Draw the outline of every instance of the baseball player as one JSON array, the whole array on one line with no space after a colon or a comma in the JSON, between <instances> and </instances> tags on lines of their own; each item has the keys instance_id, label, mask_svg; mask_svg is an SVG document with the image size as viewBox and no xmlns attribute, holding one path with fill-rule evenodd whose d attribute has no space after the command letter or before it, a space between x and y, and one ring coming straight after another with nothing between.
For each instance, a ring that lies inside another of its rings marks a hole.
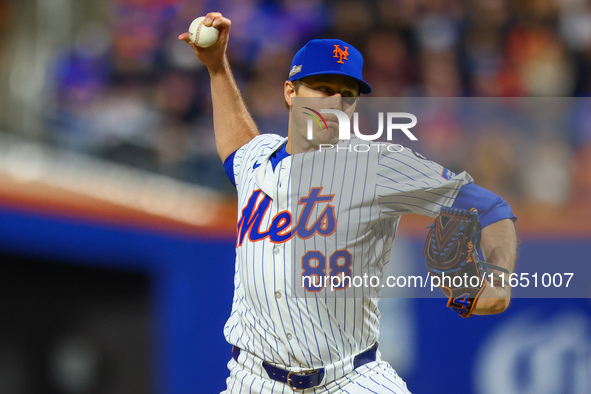
<instances>
[{"instance_id":1,"label":"baseball player","mask_svg":"<svg viewBox=\"0 0 591 394\"><path fill-rule=\"evenodd\" d=\"M363 57L354 47L340 40L312 40L296 53L284 85L284 96L289 109L290 124L287 138L271 134L260 134L245 106L233 77L226 53L231 22L219 13L208 13L204 23L219 29L220 37L213 46L203 49L192 44L186 32L178 38L189 43L210 73L216 145L228 176L237 189L238 199L235 287L232 311L224 329L225 337L232 347L226 393L409 393L405 383L392 367L380 358L378 295L343 284L327 284L317 280L329 273L342 278L360 272L369 272L379 276L387 263L400 217L406 212L435 217L449 207L460 209L477 208L482 226L481 247L487 261L512 272L516 254L516 239L511 209L503 199L476 185L467 173L455 174L436 163L420 157L409 149L370 151L362 154L346 148L356 140L338 141L337 122L326 116L324 132L314 131L313 138L309 138L306 127L298 127L301 122L298 97L329 99L350 117L360 94L369 94L372 88L362 77ZM487 286L469 308L471 314L492 314L505 311L510 301L510 287ZM358 292L348 297L328 297L326 291L335 290ZM305 274L315 279L297 289L297 278ZM345 148L319 151L319 146L326 143ZM304 248L295 261L293 253L295 248ZM295 296L302 289L305 297Z\"/></svg>"}]
</instances>

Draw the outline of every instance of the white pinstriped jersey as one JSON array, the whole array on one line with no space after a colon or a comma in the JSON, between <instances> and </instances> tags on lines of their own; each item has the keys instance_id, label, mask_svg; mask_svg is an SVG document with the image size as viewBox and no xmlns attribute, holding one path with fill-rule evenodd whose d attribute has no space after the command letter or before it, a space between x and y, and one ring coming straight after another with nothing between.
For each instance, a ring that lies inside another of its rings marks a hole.
<instances>
[{"instance_id":1,"label":"white pinstriped jersey","mask_svg":"<svg viewBox=\"0 0 591 394\"><path fill-rule=\"evenodd\" d=\"M398 153L376 148L364 153L350 152L344 149L361 140L339 141L340 154L336 149L305 153L284 158L273 171L269 158L287 141L278 135L263 134L255 138L236 152L233 161L233 169L238 195L239 215L234 297L232 311L224 330L227 341L269 362L290 368L316 368L331 364L369 348L379 337L379 292L372 293L363 288L346 288L347 296L338 296L338 290L329 295L328 286L317 292L305 292L305 296L296 297L295 284L304 269L300 254L314 250L314 259L324 259L327 275L331 267L341 271L344 263L352 261L353 274L365 273L381 276L390 254L400 217L405 213L415 213L435 217L442 206L451 206L461 186L473 181L466 172L455 175L436 163L420 158L407 148ZM300 198L316 196L308 211ZM303 226L296 225L303 214L305 218Z\"/></svg>"}]
</instances>

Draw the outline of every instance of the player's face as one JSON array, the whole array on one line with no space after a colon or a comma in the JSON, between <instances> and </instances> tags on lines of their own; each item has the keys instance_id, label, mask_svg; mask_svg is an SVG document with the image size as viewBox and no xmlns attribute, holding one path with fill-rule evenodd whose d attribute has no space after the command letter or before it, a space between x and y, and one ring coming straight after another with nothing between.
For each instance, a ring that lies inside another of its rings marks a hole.
<instances>
[{"instance_id":1,"label":"player's face","mask_svg":"<svg viewBox=\"0 0 591 394\"><path fill-rule=\"evenodd\" d=\"M359 96L357 81L349 77L341 75L317 75L303 78L300 82L302 87L297 93L297 97L320 97L331 98L329 97L355 98ZM354 100L350 100L352 103Z\"/></svg>"},{"instance_id":2,"label":"player's face","mask_svg":"<svg viewBox=\"0 0 591 394\"><path fill-rule=\"evenodd\" d=\"M310 145L305 150L316 150L320 144L332 144L338 140L339 126L337 115L323 113L319 122L320 114L321 109L336 109L346 113L351 119L359 97L358 84L354 79L343 75L319 75L306 77L299 81L299 89L292 89L290 99L291 111L290 138L301 145ZM316 118L312 125L313 136L312 140L308 140L308 119ZM294 85L287 81L286 86L286 92ZM303 100L291 100L291 98L306 98Z\"/></svg>"}]
</instances>

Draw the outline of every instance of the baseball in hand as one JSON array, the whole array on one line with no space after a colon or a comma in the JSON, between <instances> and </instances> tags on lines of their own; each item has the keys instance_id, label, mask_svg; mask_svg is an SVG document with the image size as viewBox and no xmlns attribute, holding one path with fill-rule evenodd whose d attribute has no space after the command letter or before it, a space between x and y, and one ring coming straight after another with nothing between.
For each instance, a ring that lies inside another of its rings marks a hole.
<instances>
[{"instance_id":1,"label":"baseball in hand","mask_svg":"<svg viewBox=\"0 0 591 394\"><path fill-rule=\"evenodd\" d=\"M204 17L199 17L194 20L191 24L188 31L190 39L195 45L202 48L206 48L214 44L217 40L219 36L219 30L210 25L210 27L203 25Z\"/></svg>"}]
</instances>

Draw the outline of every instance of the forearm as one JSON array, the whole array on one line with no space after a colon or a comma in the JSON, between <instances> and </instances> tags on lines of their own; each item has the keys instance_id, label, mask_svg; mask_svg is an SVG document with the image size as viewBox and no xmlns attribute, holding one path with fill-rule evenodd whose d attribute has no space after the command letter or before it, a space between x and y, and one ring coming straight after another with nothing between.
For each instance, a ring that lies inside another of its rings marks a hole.
<instances>
[{"instance_id":1,"label":"forearm","mask_svg":"<svg viewBox=\"0 0 591 394\"><path fill-rule=\"evenodd\" d=\"M517 254L517 239L514 225L512 220L508 219L504 219L488 226L482 229L481 248L485 261L495 265L506 269L511 273L513 272ZM502 286L500 280L496 280L493 286L489 283L483 291L475 306L473 313L481 315L500 313L507 309L511 296L511 287L506 283Z\"/></svg>"},{"instance_id":2,"label":"forearm","mask_svg":"<svg viewBox=\"0 0 591 394\"><path fill-rule=\"evenodd\" d=\"M223 161L232 153L247 143L257 135L259 134L257 127L248 111L232 74L227 57L224 57L223 66L216 71L210 70L212 100L213 108L213 118L217 151L220 157Z\"/></svg>"},{"instance_id":3,"label":"forearm","mask_svg":"<svg viewBox=\"0 0 591 394\"><path fill-rule=\"evenodd\" d=\"M203 22L204 26L211 26L219 30L219 36L217 40L212 46L205 48L199 48L191 40L188 32L181 34L178 39L189 44L200 61L207 67L211 81L214 129L217 151L223 162L232 153L247 143L258 134L257 128L245 105L231 71L226 53L231 21L218 12L207 13Z\"/></svg>"}]
</instances>

